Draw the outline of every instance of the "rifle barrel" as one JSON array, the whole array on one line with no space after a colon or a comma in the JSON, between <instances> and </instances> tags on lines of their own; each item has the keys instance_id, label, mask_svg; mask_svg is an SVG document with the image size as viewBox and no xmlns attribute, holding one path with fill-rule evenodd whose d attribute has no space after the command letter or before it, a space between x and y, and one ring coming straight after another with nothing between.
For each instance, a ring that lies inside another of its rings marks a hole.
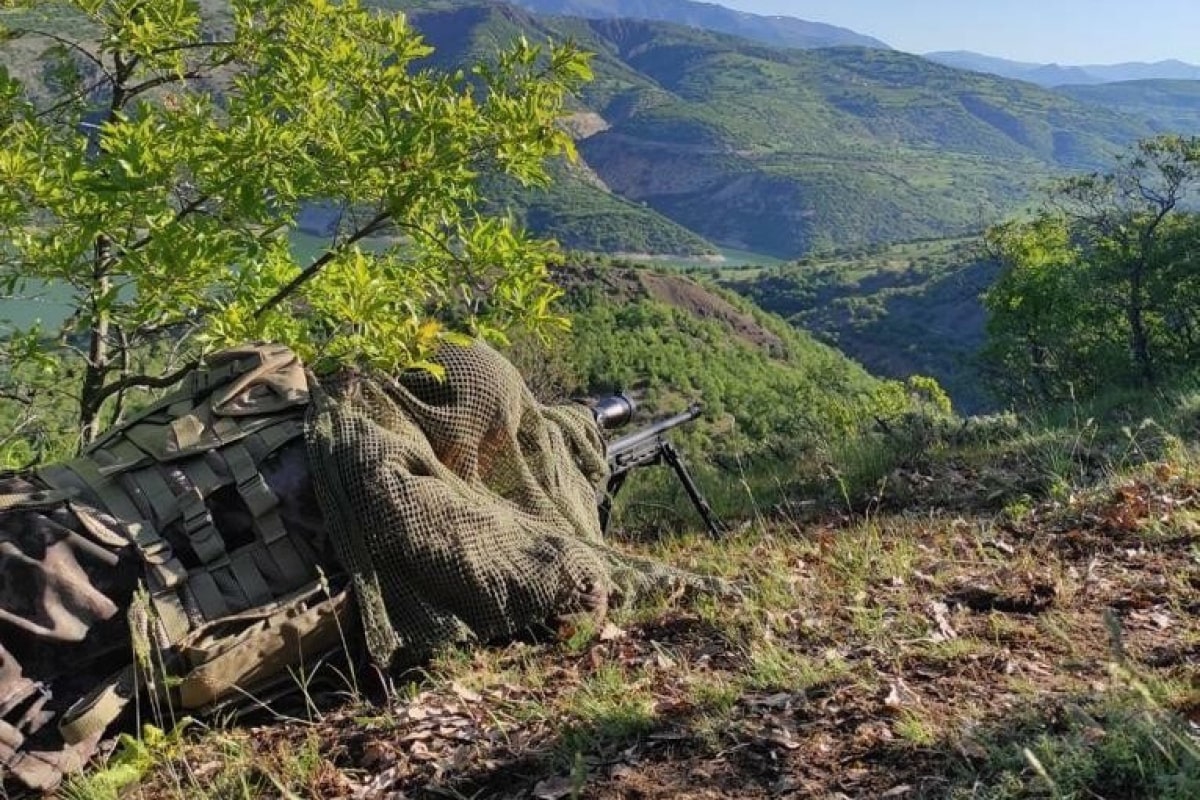
<instances>
[{"instance_id":1,"label":"rifle barrel","mask_svg":"<svg viewBox=\"0 0 1200 800\"><path fill-rule=\"evenodd\" d=\"M701 415L703 409L700 404L693 404L687 411L653 424L643 429L634 432L608 443L607 452L610 454L617 454L630 449L652 439L673 428L695 419Z\"/></svg>"}]
</instances>

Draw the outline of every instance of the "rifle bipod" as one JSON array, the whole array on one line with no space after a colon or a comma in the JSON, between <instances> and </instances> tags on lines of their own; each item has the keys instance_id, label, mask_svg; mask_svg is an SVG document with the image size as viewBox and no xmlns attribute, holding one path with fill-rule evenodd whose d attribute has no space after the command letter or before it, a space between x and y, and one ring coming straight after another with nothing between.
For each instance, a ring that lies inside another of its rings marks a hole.
<instances>
[{"instance_id":1,"label":"rifle bipod","mask_svg":"<svg viewBox=\"0 0 1200 800\"><path fill-rule=\"evenodd\" d=\"M665 463L671 467L682 484L690 500L703 520L710 535L714 538L720 538L727 534L728 530L715 514L692 477L681 454L669 441L658 437L654 451L650 458L638 461L637 466L650 466ZM606 491L599 503L599 512L602 531L607 532L613 502L617 493L630 473L627 469L614 473L609 480Z\"/></svg>"}]
</instances>

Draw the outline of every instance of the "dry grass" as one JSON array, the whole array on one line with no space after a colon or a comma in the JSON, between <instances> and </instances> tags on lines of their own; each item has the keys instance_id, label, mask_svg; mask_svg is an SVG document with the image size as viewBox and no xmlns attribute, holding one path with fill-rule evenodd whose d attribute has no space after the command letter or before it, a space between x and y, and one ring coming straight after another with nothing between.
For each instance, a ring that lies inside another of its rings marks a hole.
<instances>
[{"instance_id":1,"label":"dry grass","mask_svg":"<svg viewBox=\"0 0 1200 800\"><path fill-rule=\"evenodd\" d=\"M746 586L746 600L735 604L700 598L623 612L601 631L578 631L564 642L527 641L443 654L381 705L319 702L303 721L223 728L157 746L147 775L125 797L761 797L791 794L799 797L1122 798L1200 796L1200 758L1195 739L1200 713L1200 481L1194 473L1161 466L1114 485L1029 509L1018 518L923 511L805 523L766 523L718 544L698 535L625 546L692 567L734 576ZM77 781L71 797L106 797Z\"/></svg>"}]
</instances>

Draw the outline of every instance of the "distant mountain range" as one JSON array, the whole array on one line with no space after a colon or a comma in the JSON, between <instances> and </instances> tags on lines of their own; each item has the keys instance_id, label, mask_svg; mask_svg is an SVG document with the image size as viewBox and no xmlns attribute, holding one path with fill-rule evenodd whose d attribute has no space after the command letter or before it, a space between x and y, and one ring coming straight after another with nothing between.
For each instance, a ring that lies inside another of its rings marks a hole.
<instances>
[{"instance_id":1,"label":"distant mountain range","mask_svg":"<svg viewBox=\"0 0 1200 800\"><path fill-rule=\"evenodd\" d=\"M513 4L538 14L596 19L627 19L666 22L734 36L778 47L809 49L844 46L892 49L886 42L845 28L781 15L760 15L731 9L718 4L688 0L508 0ZM1177 60L1169 60L1152 63L1135 62L1101 65L1068 65L1022 62L966 51L943 51L924 54L926 58L944 65L1054 87L1071 84L1084 85L1140 80L1200 80L1200 67Z\"/></svg>"},{"instance_id":2,"label":"distant mountain range","mask_svg":"<svg viewBox=\"0 0 1200 800\"><path fill-rule=\"evenodd\" d=\"M1016 61L984 55L968 51L945 51L924 54L926 58L947 66L1035 83L1042 86L1053 87L1070 84L1097 84L1141 80L1200 80L1200 67L1177 60L1167 60L1153 63L1133 62L1105 65L1066 66L1057 64L1042 64Z\"/></svg>"},{"instance_id":3,"label":"distant mountain range","mask_svg":"<svg viewBox=\"0 0 1200 800\"><path fill-rule=\"evenodd\" d=\"M1108 166L1115 151L1155 130L1149 123L1030 85L942 66L920 57L891 50L845 47L806 50L774 47L695 28L650 21L537 16L495 3L413 13L413 22L436 48L435 62L450 67L490 53L515 37L571 39L594 54L596 80L582 90L576 115L578 145L587 167L553 189L553 196L515 189L492 195L539 232L550 232L570 247L634 250L649 239L633 231L638 218L657 220L656 242L674 242L693 253L695 242L680 229L713 244L791 259L819 250L868 246L882 242L940 237L973 231L1017 209L1051 174Z\"/></svg>"},{"instance_id":4,"label":"distant mountain range","mask_svg":"<svg viewBox=\"0 0 1200 800\"><path fill-rule=\"evenodd\" d=\"M840 46L855 46L883 49L891 49L883 41L840 27L783 16L765 16L735 10L719 5L688 0L512 0L515 4L537 13L591 19L607 19L620 18L666 22L732 35L773 46L806 49Z\"/></svg>"}]
</instances>

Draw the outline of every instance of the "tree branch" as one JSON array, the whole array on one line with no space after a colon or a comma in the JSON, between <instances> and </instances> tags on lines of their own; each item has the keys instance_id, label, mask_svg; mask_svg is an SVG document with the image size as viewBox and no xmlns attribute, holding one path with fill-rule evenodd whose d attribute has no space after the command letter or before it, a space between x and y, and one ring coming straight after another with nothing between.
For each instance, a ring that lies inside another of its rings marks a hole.
<instances>
[{"instance_id":1,"label":"tree branch","mask_svg":"<svg viewBox=\"0 0 1200 800\"><path fill-rule=\"evenodd\" d=\"M94 401L97 407L110 397L133 388L166 388L176 383L199 365L197 360L186 364L178 370L162 376L130 375L107 385L95 392Z\"/></svg>"},{"instance_id":2,"label":"tree branch","mask_svg":"<svg viewBox=\"0 0 1200 800\"><path fill-rule=\"evenodd\" d=\"M265 313L281 303L301 286L310 280L347 247L381 229L391 216L387 210L377 213L368 223L356 231L341 244L328 250L324 254L278 291L254 312L253 319L260 319Z\"/></svg>"},{"instance_id":3,"label":"tree branch","mask_svg":"<svg viewBox=\"0 0 1200 800\"><path fill-rule=\"evenodd\" d=\"M206 74L204 70L212 70L231 63L234 59L231 53L224 56L210 61L203 61L198 65L193 65L180 73L161 74L130 87L127 91L127 97L133 97L162 85L202 77ZM181 46L174 48L167 48L158 52L167 52L186 48Z\"/></svg>"},{"instance_id":4,"label":"tree branch","mask_svg":"<svg viewBox=\"0 0 1200 800\"><path fill-rule=\"evenodd\" d=\"M181 207L165 227L177 224L188 216L197 211L210 199L212 195L204 194ZM155 233L147 233L140 239L127 247L121 248L125 252L135 252L147 246L155 238Z\"/></svg>"},{"instance_id":5,"label":"tree branch","mask_svg":"<svg viewBox=\"0 0 1200 800\"><path fill-rule=\"evenodd\" d=\"M450 247L443 238L436 235L424 227L415 223L392 220L391 224L399 229L406 230L419 234L431 242L457 264L464 267L469 267L467 260L463 258Z\"/></svg>"},{"instance_id":6,"label":"tree branch","mask_svg":"<svg viewBox=\"0 0 1200 800\"><path fill-rule=\"evenodd\" d=\"M119 367L121 375L121 381L127 380L131 372L131 347L129 338L124 328L120 326L115 326L117 336L119 344ZM115 426L120 420L124 409L126 389L122 389L117 392L116 399L110 418L109 427Z\"/></svg>"},{"instance_id":7,"label":"tree branch","mask_svg":"<svg viewBox=\"0 0 1200 800\"><path fill-rule=\"evenodd\" d=\"M34 399L33 392L27 389L16 389L0 388L0 400L5 400L15 402L27 407L33 405Z\"/></svg>"},{"instance_id":8,"label":"tree branch","mask_svg":"<svg viewBox=\"0 0 1200 800\"><path fill-rule=\"evenodd\" d=\"M112 83L112 78L106 77L82 88L73 93L49 107L35 114L33 118L38 119L51 115L83 98L102 85L106 83Z\"/></svg>"},{"instance_id":9,"label":"tree branch","mask_svg":"<svg viewBox=\"0 0 1200 800\"><path fill-rule=\"evenodd\" d=\"M109 71L107 67L100 58L77 42L57 34L39 29L27 28L22 28L21 31L52 40L80 54L97 66L105 75L108 82L114 82L115 78Z\"/></svg>"},{"instance_id":10,"label":"tree branch","mask_svg":"<svg viewBox=\"0 0 1200 800\"><path fill-rule=\"evenodd\" d=\"M176 52L198 49L210 48L215 49L223 47L234 47L237 43L233 41L195 41L176 44L167 46L153 50L151 54L156 56Z\"/></svg>"},{"instance_id":11,"label":"tree branch","mask_svg":"<svg viewBox=\"0 0 1200 800\"><path fill-rule=\"evenodd\" d=\"M166 75L160 75L146 80L127 89L126 94L129 99L157 87L167 84L195 78L202 77L204 73L193 69L182 73Z\"/></svg>"}]
</instances>

